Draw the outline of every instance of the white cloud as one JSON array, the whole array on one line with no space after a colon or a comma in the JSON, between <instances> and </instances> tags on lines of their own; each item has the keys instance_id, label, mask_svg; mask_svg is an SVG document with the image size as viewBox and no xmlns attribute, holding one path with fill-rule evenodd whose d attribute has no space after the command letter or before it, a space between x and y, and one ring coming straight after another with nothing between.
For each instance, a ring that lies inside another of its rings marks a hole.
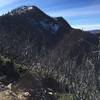
<instances>
[{"instance_id":1,"label":"white cloud","mask_svg":"<svg viewBox=\"0 0 100 100\"><path fill-rule=\"evenodd\" d=\"M85 24L87 25L72 25L72 27L85 30L91 30L100 29L100 24L91 24L93 25L89 24Z\"/></svg>"},{"instance_id":2,"label":"white cloud","mask_svg":"<svg viewBox=\"0 0 100 100\"><path fill-rule=\"evenodd\" d=\"M7 5L11 4L17 0L0 0L0 7L3 7Z\"/></svg>"},{"instance_id":3,"label":"white cloud","mask_svg":"<svg viewBox=\"0 0 100 100\"><path fill-rule=\"evenodd\" d=\"M49 15L53 16L57 16L70 17L80 16L89 15L100 14L100 10L98 9L100 9L100 5L93 5L89 6L81 7L77 8L69 9L64 9L57 11L59 10L55 11L48 12Z\"/></svg>"}]
</instances>

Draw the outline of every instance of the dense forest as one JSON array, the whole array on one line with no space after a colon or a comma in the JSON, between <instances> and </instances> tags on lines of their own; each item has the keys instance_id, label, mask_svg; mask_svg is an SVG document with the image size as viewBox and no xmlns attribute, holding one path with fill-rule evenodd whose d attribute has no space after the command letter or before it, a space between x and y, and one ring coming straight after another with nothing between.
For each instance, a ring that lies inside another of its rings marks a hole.
<instances>
[{"instance_id":1,"label":"dense forest","mask_svg":"<svg viewBox=\"0 0 100 100\"><path fill-rule=\"evenodd\" d=\"M8 13L4 15L0 16L0 99L1 97L5 100L99 100L100 98L100 41L100 34L93 34L89 32L86 32L82 30L72 28L64 19L65 18L59 17L53 18L47 15L38 8L34 6L24 6L15 9Z\"/></svg>"}]
</instances>

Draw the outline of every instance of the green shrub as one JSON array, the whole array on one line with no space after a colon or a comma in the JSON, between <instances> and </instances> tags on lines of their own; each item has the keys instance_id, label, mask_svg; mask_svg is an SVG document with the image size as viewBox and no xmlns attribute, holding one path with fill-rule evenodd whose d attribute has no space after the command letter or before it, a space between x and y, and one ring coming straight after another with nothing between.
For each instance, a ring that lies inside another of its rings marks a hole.
<instances>
[{"instance_id":1,"label":"green shrub","mask_svg":"<svg viewBox=\"0 0 100 100\"><path fill-rule=\"evenodd\" d=\"M71 94L56 94L58 98L58 100L73 100L73 95Z\"/></svg>"}]
</instances>

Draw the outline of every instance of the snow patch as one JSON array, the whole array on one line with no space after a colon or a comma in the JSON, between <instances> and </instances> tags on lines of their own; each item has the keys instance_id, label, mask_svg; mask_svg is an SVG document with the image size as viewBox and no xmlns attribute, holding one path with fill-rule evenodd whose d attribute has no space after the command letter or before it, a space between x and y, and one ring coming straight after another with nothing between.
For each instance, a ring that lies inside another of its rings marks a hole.
<instances>
[{"instance_id":1,"label":"snow patch","mask_svg":"<svg viewBox=\"0 0 100 100\"><path fill-rule=\"evenodd\" d=\"M49 23L42 21L40 22L42 26L43 26L45 30L52 31L50 32L54 33L58 31L60 26L57 24L53 23Z\"/></svg>"},{"instance_id":2,"label":"snow patch","mask_svg":"<svg viewBox=\"0 0 100 100\"><path fill-rule=\"evenodd\" d=\"M55 24L51 26L52 30L56 31L54 32L58 31L59 27L59 25Z\"/></svg>"},{"instance_id":3,"label":"snow patch","mask_svg":"<svg viewBox=\"0 0 100 100\"><path fill-rule=\"evenodd\" d=\"M29 8L28 6L28 10L32 10L34 8L30 6Z\"/></svg>"}]
</instances>

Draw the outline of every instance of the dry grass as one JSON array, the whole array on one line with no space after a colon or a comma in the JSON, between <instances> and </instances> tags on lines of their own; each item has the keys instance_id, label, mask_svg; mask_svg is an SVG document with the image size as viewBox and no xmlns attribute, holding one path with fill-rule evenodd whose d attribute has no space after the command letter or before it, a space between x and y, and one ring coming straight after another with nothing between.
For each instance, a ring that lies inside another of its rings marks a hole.
<instances>
[{"instance_id":1,"label":"dry grass","mask_svg":"<svg viewBox=\"0 0 100 100\"><path fill-rule=\"evenodd\" d=\"M25 96L25 92L21 91L19 91L15 93L12 91L8 89L9 90L7 90L0 92L0 100L27 100L29 98Z\"/></svg>"}]
</instances>

